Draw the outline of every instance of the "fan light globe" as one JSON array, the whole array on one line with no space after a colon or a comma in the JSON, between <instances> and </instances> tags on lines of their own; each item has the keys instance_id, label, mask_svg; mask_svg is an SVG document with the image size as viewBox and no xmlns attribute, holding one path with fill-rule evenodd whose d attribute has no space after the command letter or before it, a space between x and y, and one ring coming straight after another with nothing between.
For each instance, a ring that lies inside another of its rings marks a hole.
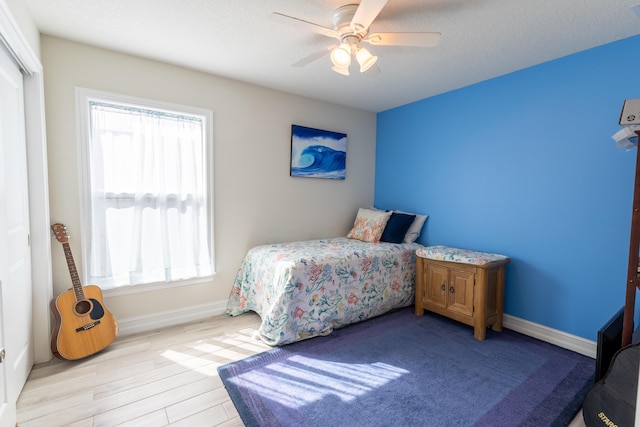
<instances>
[{"instance_id":1,"label":"fan light globe","mask_svg":"<svg viewBox=\"0 0 640 427\"><path fill-rule=\"evenodd\" d=\"M375 64L377 60L377 56L373 56L366 48L360 48L356 54L356 58L360 66L360 72L364 73L368 70Z\"/></svg>"},{"instance_id":2,"label":"fan light globe","mask_svg":"<svg viewBox=\"0 0 640 427\"><path fill-rule=\"evenodd\" d=\"M339 68L346 68L350 65L351 59L351 50L349 45L345 43L340 44L342 45L336 47L332 49L330 54L331 60L334 65Z\"/></svg>"},{"instance_id":3,"label":"fan light globe","mask_svg":"<svg viewBox=\"0 0 640 427\"><path fill-rule=\"evenodd\" d=\"M334 65L331 69L335 72L344 76L349 76L349 68L347 67L338 67Z\"/></svg>"}]
</instances>

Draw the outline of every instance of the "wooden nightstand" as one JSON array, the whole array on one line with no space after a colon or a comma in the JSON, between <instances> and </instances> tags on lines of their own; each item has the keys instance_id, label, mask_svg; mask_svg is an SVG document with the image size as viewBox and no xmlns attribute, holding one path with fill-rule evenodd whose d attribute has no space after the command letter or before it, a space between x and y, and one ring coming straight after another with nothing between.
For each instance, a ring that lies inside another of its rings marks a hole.
<instances>
[{"instance_id":1,"label":"wooden nightstand","mask_svg":"<svg viewBox=\"0 0 640 427\"><path fill-rule=\"evenodd\" d=\"M510 262L509 258L503 255L471 251L443 246L432 246L416 251L416 282L415 315L423 315L425 309L474 327L474 337L480 340L485 339L487 326L491 326L493 330L502 331L505 265Z\"/></svg>"}]
</instances>

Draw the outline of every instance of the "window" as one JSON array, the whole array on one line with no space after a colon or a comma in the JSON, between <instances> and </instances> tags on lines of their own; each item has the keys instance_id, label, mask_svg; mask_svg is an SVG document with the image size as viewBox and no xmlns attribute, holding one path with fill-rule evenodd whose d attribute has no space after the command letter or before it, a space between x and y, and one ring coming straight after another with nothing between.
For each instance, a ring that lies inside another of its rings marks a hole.
<instances>
[{"instance_id":1,"label":"window","mask_svg":"<svg viewBox=\"0 0 640 427\"><path fill-rule=\"evenodd\" d=\"M131 285L190 283L213 275L213 241L211 112L194 108L164 104L78 88L76 92L81 133L79 140L83 166L83 247L86 282L108 289Z\"/></svg>"}]
</instances>

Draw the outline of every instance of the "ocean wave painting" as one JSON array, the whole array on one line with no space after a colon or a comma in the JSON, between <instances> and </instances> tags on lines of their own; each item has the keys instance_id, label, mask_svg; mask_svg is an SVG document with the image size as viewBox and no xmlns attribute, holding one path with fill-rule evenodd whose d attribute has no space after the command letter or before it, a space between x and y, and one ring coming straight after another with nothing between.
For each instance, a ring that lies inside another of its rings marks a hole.
<instances>
[{"instance_id":1,"label":"ocean wave painting","mask_svg":"<svg viewBox=\"0 0 640 427\"><path fill-rule=\"evenodd\" d=\"M344 180L346 175L346 152L347 134L322 130L296 125L292 125L291 142L291 176L339 179Z\"/></svg>"}]
</instances>

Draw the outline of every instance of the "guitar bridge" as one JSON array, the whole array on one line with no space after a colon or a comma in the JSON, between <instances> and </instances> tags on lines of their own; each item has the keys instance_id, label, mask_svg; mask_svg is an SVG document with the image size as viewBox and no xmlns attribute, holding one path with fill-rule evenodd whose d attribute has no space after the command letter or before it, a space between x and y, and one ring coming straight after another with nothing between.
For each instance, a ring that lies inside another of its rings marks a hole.
<instances>
[{"instance_id":1,"label":"guitar bridge","mask_svg":"<svg viewBox=\"0 0 640 427\"><path fill-rule=\"evenodd\" d=\"M100 324L100 320L97 320L97 321L84 325L76 329L76 332L80 332L86 330L88 330Z\"/></svg>"}]
</instances>

